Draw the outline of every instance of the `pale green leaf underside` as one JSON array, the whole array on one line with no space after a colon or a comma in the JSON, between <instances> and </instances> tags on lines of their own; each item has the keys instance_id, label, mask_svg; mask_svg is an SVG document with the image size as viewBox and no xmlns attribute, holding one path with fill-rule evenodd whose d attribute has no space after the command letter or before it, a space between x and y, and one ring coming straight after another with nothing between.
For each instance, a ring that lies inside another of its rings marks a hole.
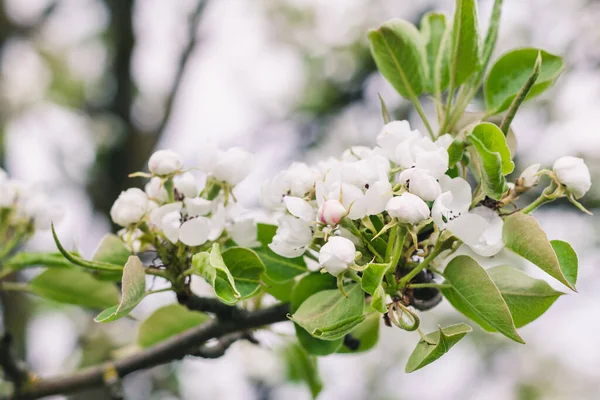
<instances>
[{"instance_id":1,"label":"pale green leaf underside","mask_svg":"<svg viewBox=\"0 0 600 400\"><path fill-rule=\"evenodd\" d=\"M202 324L211 319L207 314L189 310L185 307L178 304L171 304L158 309L145 320L141 324L138 332L137 343L139 347L146 348L187 330Z\"/></svg>"},{"instance_id":2,"label":"pale green leaf underside","mask_svg":"<svg viewBox=\"0 0 600 400\"><path fill-rule=\"evenodd\" d=\"M408 374L422 368L438 359L448 352L450 349L468 333L472 331L471 327L462 323L442 328L440 327L438 331L433 332L426 335L427 339L432 343L420 340L415 349L409 358L405 370Z\"/></svg>"},{"instance_id":3,"label":"pale green leaf underside","mask_svg":"<svg viewBox=\"0 0 600 400\"><path fill-rule=\"evenodd\" d=\"M443 294L456 309L469 317L473 315L475 322L482 321L507 337L519 343L524 343L523 339L519 336L509 309L500 292L484 269L474 260L467 256L458 256L449 263L444 272L444 276L451 287L442 289Z\"/></svg>"}]
</instances>

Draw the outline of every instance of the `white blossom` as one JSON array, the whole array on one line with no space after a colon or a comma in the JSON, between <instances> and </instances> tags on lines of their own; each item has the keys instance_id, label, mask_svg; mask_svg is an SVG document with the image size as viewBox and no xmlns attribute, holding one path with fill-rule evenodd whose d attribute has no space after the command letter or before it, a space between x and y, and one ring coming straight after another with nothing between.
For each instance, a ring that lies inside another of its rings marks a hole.
<instances>
[{"instance_id":1,"label":"white blossom","mask_svg":"<svg viewBox=\"0 0 600 400\"><path fill-rule=\"evenodd\" d=\"M416 224L425 220L430 217L430 210L426 203L419 197L410 193L404 193L399 196L394 197L389 200L386 206L386 210L391 217L397 218L399 222L412 224Z\"/></svg>"},{"instance_id":2,"label":"white blossom","mask_svg":"<svg viewBox=\"0 0 600 400\"><path fill-rule=\"evenodd\" d=\"M303 220L307 222L315 221L315 211L309 202L299 197L285 196L284 201L287 209L290 214Z\"/></svg>"},{"instance_id":3,"label":"white blossom","mask_svg":"<svg viewBox=\"0 0 600 400\"><path fill-rule=\"evenodd\" d=\"M437 179L426 170L421 168L416 167L407 169L401 172L398 179L400 183L406 185L409 192L420 197L421 198L426 201L434 201L441 193L441 188Z\"/></svg>"},{"instance_id":4,"label":"white blossom","mask_svg":"<svg viewBox=\"0 0 600 400\"><path fill-rule=\"evenodd\" d=\"M194 198L198 196L200 191L197 181L193 174L189 172L185 172L181 174L174 177L173 180L175 189L181 194L182 194L187 198Z\"/></svg>"},{"instance_id":5,"label":"white blossom","mask_svg":"<svg viewBox=\"0 0 600 400\"><path fill-rule=\"evenodd\" d=\"M160 150L153 153L148 162L149 171L153 174L162 176L171 174L180 170L183 166L183 162L179 154L171 150Z\"/></svg>"},{"instance_id":6,"label":"white blossom","mask_svg":"<svg viewBox=\"0 0 600 400\"><path fill-rule=\"evenodd\" d=\"M293 258L301 256L312 241L313 234L309 224L302 220L288 215L284 215L279 220L279 224L276 233L268 247L274 252L283 257L289 258Z\"/></svg>"},{"instance_id":7,"label":"white blossom","mask_svg":"<svg viewBox=\"0 0 600 400\"><path fill-rule=\"evenodd\" d=\"M216 179L227 182L233 185L237 184L247 177L251 170L254 162L254 156L250 153L239 147L233 147L223 152L219 152L216 163L212 168L211 173Z\"/></svg>"},{"instance_id":8,"label":"white blossom","mask_svg":"<svg viewBox=\"0 0 600 400\"><path fill-rule=\"evenodd\" d=\"M241 218L233 221L233 222L227 229L228 233L236 244L243 247L256 247L260 245L257 239L257 230L256 221L252 218Z\"/></svg>"},{"instance_id":9,"label":"white blossom","mask_svg":"<svg viewBox=\"0 0 600 400\"><path fill-rule=\"evenodd\" d=\"M136 188L131 188L121 193L111 208L110 213L113 222L124 227L140 222L150 207L146 193L140 189Z\"/></svg>"},{"instance_id":10,"label":"white blossom","mask_svg":"<svg viewBox=\"0 0 600 400\"><path fill-rule=\"evenodd\" d=\"M395 163L399 163L396 151L397 147L404 142L421 138L422 134L417 130L412 130L408 121L392 121L385 125L377 138L377 143L381 148L382 154Z\"/></svg>"},{"instance_id":11,"label":"white blossom","mask_svg":"<svg viewBox=\"0 0 600 400\"><path fill-rule=\"evenodd\" d=\"M444 192L435 200L432 209L432 218L440 230L448 229L454 235L478 254L488 257L498 253L504 246L502 239L502 232L503 220L493 211L484 207L478 207L470 211L469 209L472 199L471 189L468 183L462 178L452 178L445 176L439 181Z\"/></svg>"},{"instance_id":12,"label":"white blossom","mask_svg":"<svg viewBox=\"0 0 600 400\"><path fill-rule=\"evenodd\" d=\"M319 254L319 264L332 275L337 276L348 269L354 262L356 251L354 243L350 240L343 237L334 237L336 236L328 238L330 239L321 247Z\"/></svg>"},{"instance_id":13,"label":"white blossom","mask_svg":"<svg viewBox=\"0 0 600 400\"><path fill-rule=\"evenodd\" d=\"M191 246L198 246L206 242L208 238L210 228L210 224L209 219L202 217L196 217L186 221L180 226L179 231L179 240L186 245Z\"/></svg>"},{"instance_id":14,"label":"white blossom","mask_svg":"<svg viewBox=\"0 0 600 400\"><path fill-rule=\"evenodd\" d=\"M197 216L203 216L207 214L212 210L213 206L213 202L209 200L199 197L191 198L187 197L183 200L188 216L192 217Z\"/></svg>"},{"instance_id":15,"label":"white blossom","mask_svg":"<svg viewBox=\"0 0 600 400\"><path fill-rule=\"evenodd\" d=\"M589 169L581 158L569 156L565 156L556 160L553 166L554 173L561 184L565 185L568 191L577 199L578 199L585 195L591 186L591 179Z\"/></svg>"}]
</instances>

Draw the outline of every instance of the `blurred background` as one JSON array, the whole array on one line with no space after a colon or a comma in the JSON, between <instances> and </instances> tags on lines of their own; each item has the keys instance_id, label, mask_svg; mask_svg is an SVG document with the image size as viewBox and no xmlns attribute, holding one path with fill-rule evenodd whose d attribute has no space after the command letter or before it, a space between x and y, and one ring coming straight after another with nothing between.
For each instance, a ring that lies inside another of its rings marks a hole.
<instances>
[{"instance_id":1,"label":"blurred background","mask_svg":"<svg viewBox=\"0 0 600 400\"><path fill-rule=\"evenodd\" d=\"M258 154L255 171L239 188L239 198L246 207L257 207L260 182L293 161L313 161L338 154L349 145L373 145L382 124L377 93L381 93L396 117L421 125L412 108L377 73L367 47L366 31L390 18L400 17L417 23L424 12L434 9L452 13L452 0L5 0L0 2L0 165L16 178L44 182L68 212L58 231L63 241L89 256L103 234L113 229L106 214L121 190L143 182L127 178L128 173L143 169L153 149L170 148L180 152L191 166L205 138L215 138L221 147L242 146ZM329 356L318 361L325 387L319 399L474 399L600 399L600 290L598 218L585 216L566 202L557 202L535 213L550 238L570 241L580 256L579 293L564 296L539 320L521 330L526 347L496 335L484 334L479 328L437 363L407 376L403 367L418 338L415 334L382 327L378 347L366 354ZM533 162L548 166L563 154L584 157L596 184L600 166L600 2L592 0L505 0L496 56L513 47L535 46L565 57L567 68L553 89L523 107L513 125L519 145L516 156L517 173ZM125 379L126 399L309 399L308 388L288 381L274 345L266 338L263 349L237 342L221 360L187 360L134 374ZM17 338L17 350L37 374L49 376L108 359L114 350L134 340L136 323L128 321L98 326L87 311L50 304L14 293L3 297L3 326ZM465 319L445 303L423 317L426 330ZM135 312L141 318L173 298L161 294L145 300ZM597 184L584 199L584 205L594 212L600 205L600 189ZM53 250L49 234L40 234L28 244L33 249ZM486 29L492 0L479 1L482 29ZM81 399L106 399L102 390L73 397ZM291 330L283 326L280 335Z\"/></svg>"}]
</instances>

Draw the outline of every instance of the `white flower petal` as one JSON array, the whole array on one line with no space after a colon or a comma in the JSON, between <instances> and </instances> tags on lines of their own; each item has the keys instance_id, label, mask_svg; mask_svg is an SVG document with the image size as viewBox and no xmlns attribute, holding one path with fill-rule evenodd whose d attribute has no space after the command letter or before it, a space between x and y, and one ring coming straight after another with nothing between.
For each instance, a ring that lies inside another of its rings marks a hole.
<instances>
[{"instance_id":1,"label":"white flower petal","mask_svg":"<svg viewBox=\"0 0 600 400\"><path fill-rule=\"evenodd\" d=\"M315 211L311 205L305 200L301 198L297 197L289 196L284 197L284 202L288 211L291 214L307 222L315 221Z\"/></svg>"},{"instance_id":2,"label":"white flower petal","mask_svg":"<svg viewBox=\"0 0 600 400\"><path fill-rule=\"evenodd\" d=\"M179 240L183 243L188 246L197 246L202 244L207 241L210 228L210 223L208 219L203 217L199 217L190 219L182 224L179 230Z\"/></svg>"}]
</instances>

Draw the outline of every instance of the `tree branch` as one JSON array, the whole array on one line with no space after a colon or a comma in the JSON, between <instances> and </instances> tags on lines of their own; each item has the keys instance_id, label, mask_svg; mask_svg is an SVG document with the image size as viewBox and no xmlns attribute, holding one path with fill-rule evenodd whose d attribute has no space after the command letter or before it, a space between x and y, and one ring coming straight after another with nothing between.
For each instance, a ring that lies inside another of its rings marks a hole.
<instances>
[{"instance_id":1,"label":"tree branch","mask_svg":"<svg viewBox=\"0 0 600 400\"><path fill-rule=\"evenodd\" d=\"M211 346L205 345L190 353L191 356L209 359L214 359L222 357L226 352L232 344L239 340L245 339L251 342L257 344L256 340L251 336L249 332L236 332L231 334L221 337L216 344Z\"/></svg>"},{"instance_id":2,"label":"tree branch","mask_svg":"<svg viewBox=\"0 0 600 400\"><path fill-rule=\"evenodd\" d=\"M11 381L14 385L16 393L19 393L20 389L24 383L28 380L29 374L23 361L17 360L12 351L12 339L11 334L5 333L0 340L0 366L1 366L6 378Z\"/></svg>"},{"instance_id":3,"label":"tree branch","mask_svg":"<svg viewBox=\"0 0 600 400\"><path fill-rule=\"evenodd\" d=\"M247 312L236 307L225 304L215 298L200 297L193 294L188 294L183 292L177 294L178 302L193 311L206 312L214 314L219 318L225 320L230 320L243 315L243 314Z\"/></svg>"},{"instance_id":4,"label":"tree branch","mask_svg":"<svg viewBox=\"0 0 600 400\"><path fill-rule=\"evenodd\" d=\"M104 386L103 375L106 370L114 368L121 378L135 371L152 367L185 357L194 349L199 347L211 339L221 337L233 333L252 329L286 320L289 309L289 304L278 304L278 305L252 312L248 312L234 320L225 321L214 320L170 338L148 349L121 360L105 363L99 366L84 369L71 375L37 381L30 386L24 388L18 396L13 397L14 399L25 400L37 399L46 396L71 393L95 387Z\"/></svg>"}]
</instances>

